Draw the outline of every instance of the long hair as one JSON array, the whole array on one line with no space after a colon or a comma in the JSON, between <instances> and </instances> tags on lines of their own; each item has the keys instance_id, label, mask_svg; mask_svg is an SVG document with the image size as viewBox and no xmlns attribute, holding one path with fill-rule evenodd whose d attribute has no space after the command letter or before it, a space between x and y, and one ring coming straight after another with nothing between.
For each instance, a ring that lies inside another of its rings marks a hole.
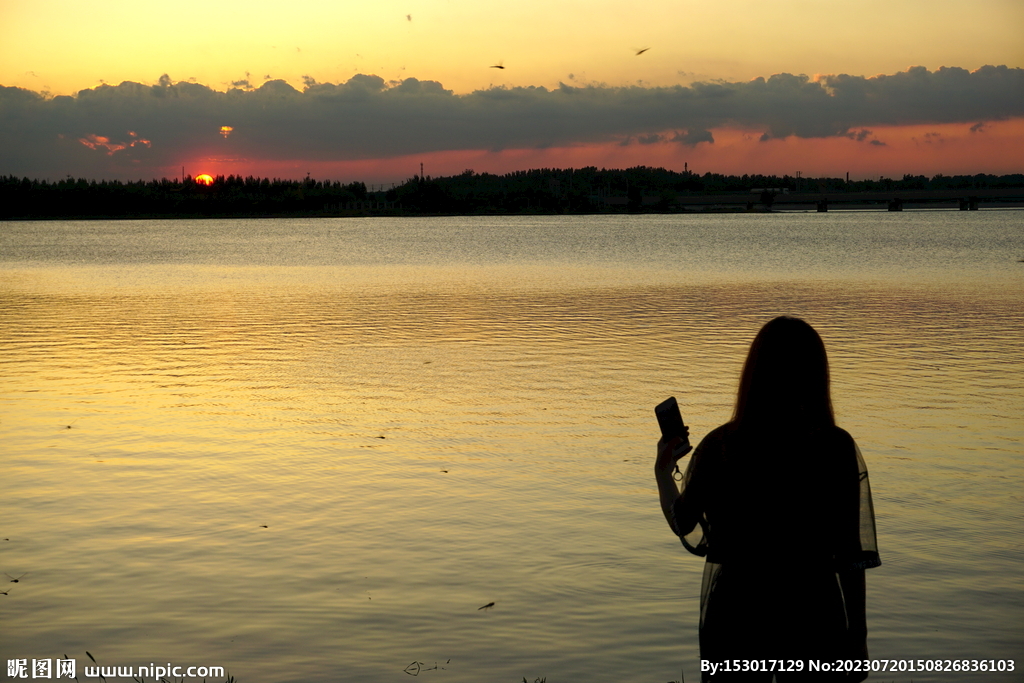
<instances>
[{"instance_id":1,"label":"long hair","mask_svg":"<svg viewBox=\"0 0 1024 683\"><path fill-rule=\"evenodd\" d=\"M818 333L805 321L794 317L782 316L770 321L762 327L752 343L743 368L732 422L741 428L772 426L773 422L791 425L796 423L809 427L835 426L835 422L830 393L830 375L825 347Z\"/></svg>"}]
</instances>

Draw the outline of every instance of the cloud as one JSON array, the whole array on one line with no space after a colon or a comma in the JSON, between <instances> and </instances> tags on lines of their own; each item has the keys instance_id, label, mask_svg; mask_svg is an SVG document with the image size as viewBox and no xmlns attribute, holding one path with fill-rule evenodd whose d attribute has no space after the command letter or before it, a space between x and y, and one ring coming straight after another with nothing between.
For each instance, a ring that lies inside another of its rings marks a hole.
<instances>
[{"instance_id":1,"label":"cloud","mask_svg":"<svg viewBox=\"0 0 1024 683\"><path fill-rule=\"evenodd\" d=\"M680 132L675 135L672 140L692 147L702 142L714 143L714 139L712 133L707 130L694 129Z\"/></svg>"},{"instance_id":2,"label":"cloud","mask_svg":"<svg viewBox=\"0 0 1024 683\"><path fill-rule=\"evenodd\" d=\"M887 146L886 142L876 139L869 139L874 135L873 131L866 129L860 129L862 130L849 132L844 136L857 142L868 142L868 144L875 146Z\"/></svg>"},{"instance_id":3,"label":"cloud","mask_svg":"<svg viewBox=\"0 0 1024 683\"><path fill-rule=\"evenodd\" d=\"M94 150L104 149L107 156L111 156L120 151L140 145L147 147L151 147L151 141L141 138L133 131L127 131L127 137L121 142L111 140L110 138L93 134L89 134L77 141L87 148Z\"/></svg>"},{"instance_id":4,"label":"cloud","mask_svg":"<svg viewBox=\"0 0 1024 683\"><path fill-rule=\"evenodd\" d=\"M91 149L96 150L101 148L107 150L106 154L110 156L119 151L124 149L128 146L121 143L111 142L110 138L90 134L78 140L81 144Z\"/></svg>"},{"instance_id":5,"label":"cloud","mask_svg":"<svg viewBox=\"0 0 1024 683\"><path fill-rule=\"evenodd\" d=\"M780 74L747 82L697 82L687 86L658 87L561 84L557 87L495 87L459 95L435 81L412 78L387 83L379 76L360 74L340 84L320 83L306 75L301 92L282 80L269 80L255 88L247 78L225 92L163 75L155 86L129 82L82 90L75 96L47 97L25 89L0 86L0 173L58 178L66 174L114 177L130 168L134 178L148 169L165 169L185 160L215 156L261 160L345 161L457 150L537 149L613 142L714 144L713 128L738 128L762 132L761 139L847 137L874 145L885 144L870 138L872 126L965 123L980 131L986 122L1024 116L1024 69L987 66L972 72L958 68L926 69L918 66L897 74L874 76ZM132 145L131 130L150 145Z\"/></svg>"}]
</instances>

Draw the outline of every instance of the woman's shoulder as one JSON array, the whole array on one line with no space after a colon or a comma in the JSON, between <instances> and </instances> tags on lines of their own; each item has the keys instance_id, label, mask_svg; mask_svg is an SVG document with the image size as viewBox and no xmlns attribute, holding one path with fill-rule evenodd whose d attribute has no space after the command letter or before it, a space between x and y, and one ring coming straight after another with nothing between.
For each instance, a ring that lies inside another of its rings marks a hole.
<instances>
[{"instance_id":1,"label":"woman's shoulder","mask_svg":"<svg viewBox=\"0 0 1024 683\"><path fill-rule=\"evenodd\" d=\"M790 444L800 443L803 439L808 439L810 443L827 444L836 449L856 451L856 444L852 436L844 429L836 425L804 431L802 436L798 433L789 433L786 438ZM740 430L736 422L728 422L717 427L704 436L698 447L701 450L721 450L728 442L745 444L751 439L756 439L761 432L756 431L752 434Z\"/></svg>"},{"instance_id":2,"label":"woman's shoulder","mask_svg":"<svg viewBox=\"0 0 1024 683\"><path fill-rule=\"evenodd\" d=\"M836 425L834 425L828 428L827 432L830 438L833 439L836 444L851 449L856 449L856 444L852 436L844 429Z\"/></svg>"},{"instance_id":3,"label":"woman's shoulder","mask_svg":"<svg viewBox=\"0 0 1024 683\"><path fill-rule=\"evenodd\" d=\"M726 438L735 431L735 422L729 422L715 428L704 437L704 440L713 440L711 441L720 440Z\"/></svg>"},{"instance_id":4,"label":"woman's shoulder","mask_svg":"<svg viewBox=\"0 0 1024 683\"><path fill-rule=\"evenodd\" d=\"M704 436L699 445L701 449L718 449L735 431L735 425L732 421L714 429Z\"/></svg>"}]
</instances>

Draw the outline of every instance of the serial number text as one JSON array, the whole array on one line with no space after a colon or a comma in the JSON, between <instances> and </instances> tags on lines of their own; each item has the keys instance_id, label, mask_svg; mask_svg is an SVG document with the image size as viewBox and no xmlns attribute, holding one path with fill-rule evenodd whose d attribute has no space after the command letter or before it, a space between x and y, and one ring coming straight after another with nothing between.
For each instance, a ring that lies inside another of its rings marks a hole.
<instances>
[{"instance_id":1,"label":"serial number text","mask_svg":"<svg viewBox=\"0 0 1024 683\"><path fill-rule=\"evenodd\" d=\"M1015 660L1009 659L843 659L835 660L771 659L734 659L715 662L701 659L701 671L711 673L762 672L970 672L1015 672Z\"/></svg>"}]
</instances>

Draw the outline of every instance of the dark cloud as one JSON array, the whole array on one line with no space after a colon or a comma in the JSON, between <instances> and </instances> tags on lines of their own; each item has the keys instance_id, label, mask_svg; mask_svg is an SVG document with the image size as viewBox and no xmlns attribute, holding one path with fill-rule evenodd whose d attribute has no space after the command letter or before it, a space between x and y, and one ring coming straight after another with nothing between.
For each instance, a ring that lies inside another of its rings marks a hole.
<instances>
[{"instance_id":1,"label":"dark cloud","mask_svg":"<svg viewBox=\"0 0 1024 683\"><path fill-rule=\"evenodd\" d=\"M1024 70L989 66L972 72L955 67L929 71L919 66L897 74L872 77L832 75L812 79L802 75L781 74L744 83L700 82L688 86L658 87L560 84L558 88L498 86L459 96L439 83L412 78L388 82L377 76L359 74L341 84L321 83L306 75L302 92L280 80L269 80L255 88L248 77L226 92L163 76L155 86L129 82L83 90L73 97L46 97L28 90L0 86L0 173L46 177L73 175L115 177L160 175L156 170L201 155L260 160L345 160L388 157L448 150L534 148L610 142L650 144L667 140L686 145L713 144L712 128L739 127L761 131L763 141L794 136L808 138L843 136L876 145L869 127L908 124L970 123L979 132L986 122L1024 116ZM225 125L233 130L229 139L220 132ZM144 138L150 145L130 144Z\"/></svg>"},{"instance_id":2,"label":"dark cloud","mask_svg":"<svg viewBox=\"0 0 1024 683\"><path fill-rule=\"evenodd\" d=\"M874 135L873 131L866 129L862 129L858 131L851 131L846 134L846 137L857 142L866 142L871 145L878 146L887 146L886 143L877 139L869 139Z\"/></svg>"},{"instance_id":3,"label":"dark cloud","mask_svg":"<svg viewBox=\"0 0 1024 683\"><path fill-rule=\"evenodd\" d=\"M662 135L655 133L650 134L638 136L636 140L638 143L643 145L656 144L664 141L664 137Z\"/></svg>"},{"instance_id":4,"label":"dark cloud","mask_svg":"<svg viewBox=\"0 0 1024 683\"><path fill-rule=\"evenodd\" d=\"M672 141L681 143L690 146L694 146L701 142L714 143L714 139L712 134L709 130L694 129L680 132L673 136Z\"/></svg>"}]
</instances>

